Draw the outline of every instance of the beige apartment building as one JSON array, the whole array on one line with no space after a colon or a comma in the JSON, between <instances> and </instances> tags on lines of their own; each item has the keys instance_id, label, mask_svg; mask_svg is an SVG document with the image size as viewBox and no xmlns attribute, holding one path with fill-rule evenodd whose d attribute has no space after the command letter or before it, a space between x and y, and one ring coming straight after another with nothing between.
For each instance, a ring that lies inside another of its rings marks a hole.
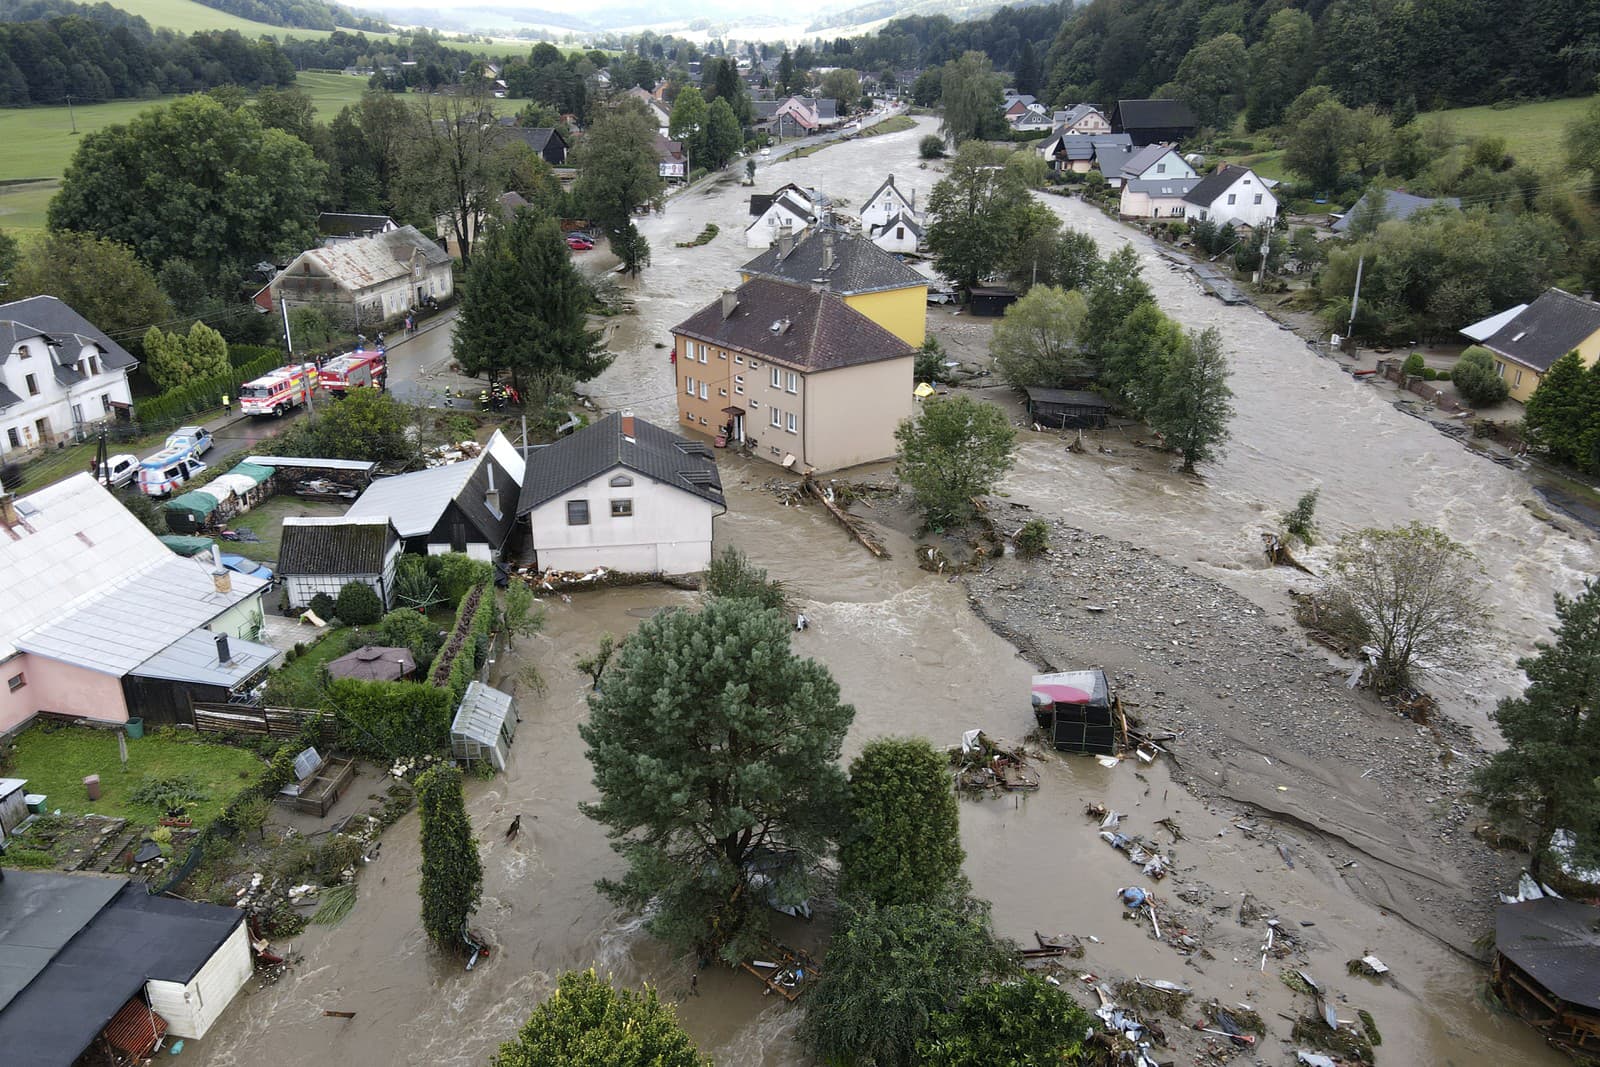
<instances>
[{"instance_id":1,"label":"beige apartment building","mask_svg":"<svg viewBox=\"0 0 1600 1067\"><path fill-rule=\"evenodd\" d=\"M913 346L849 306L838 294L754 277L674 327L676 383L680 424L733 443L747 445L761 458L798 470L828 471L888 458L895 453L894 429L913 414Z\"/></svg>"}]
</instances>

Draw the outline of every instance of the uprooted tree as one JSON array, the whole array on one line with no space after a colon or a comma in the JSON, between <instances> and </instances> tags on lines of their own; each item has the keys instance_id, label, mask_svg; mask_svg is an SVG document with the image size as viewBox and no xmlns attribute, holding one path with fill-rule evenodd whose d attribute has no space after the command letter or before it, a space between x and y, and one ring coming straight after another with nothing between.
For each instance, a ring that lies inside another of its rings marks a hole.
<instances>
[{"instance_id":1,"label":"uprooted tree","mask_svg":"<svg viewBox=\"0 0 1600 1067\"><path fill-rule=\"evenodd\" d=\"M602 824L628 868L620 879L601 879L600 891L627 907L652 909L647 929L676 947L737 962L763 943L771 904L795 905L808 897L812 868L836 837L847 788L838 755L855 709L839 700L839 687L824 666L792 653L787 619L746 597L712 597L699 611L667 611L648 620L618 648L599 691L589 696L590 718L580 728L601 800L581 806L586 815Z\"/></svg>"},{"instance_id":2,"label":"uprooted tree","mask_svg":"<svg viewBox=\"0 0 1600 1067\"><path fill-rule=\"evenodd\" d=\"M1359 647L1372 648L1372 683L1379 692L1389 693L1411 685L1415 674L1428 668L1459 667L1470 655L1486 616L1480 593L1482 573L1470 551L1437 529L1414 523L1403 527L1365 529L1345 536L1339 543L1326 594L1333 609L1332 617L1343 620L1340 635Z\"/></svg>"},{"instance_id":3,"label":"uprooted tree","mask_svg":"<svg viewBox=\"0 0 1600 1067\"><path fill-rule=\"evenodd\" d=\"M1575 833L1573 860L1587 866L1600 859L1600 780L1595 773L1600 764L1600 584L1590 580L1577 597L1555 596L1557 625L1554 644L1540 643L1537 654L1518 661L1530 683L1521 695L1503 699L1493 715L1507 744L1476 776L1482 798L1497 819L1528 830L1533 856L1529 869L1538 877L1545 851L1558 827Z\"/></svg>"}]
</instances>

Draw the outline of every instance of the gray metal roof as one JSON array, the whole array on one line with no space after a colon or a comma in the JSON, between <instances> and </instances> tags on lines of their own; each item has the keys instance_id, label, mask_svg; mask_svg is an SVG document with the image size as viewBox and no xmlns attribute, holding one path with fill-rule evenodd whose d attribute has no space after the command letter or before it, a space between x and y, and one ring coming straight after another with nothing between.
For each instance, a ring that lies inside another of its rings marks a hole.
<instances>
[{"instance_id":1,"label":"gray metal roof","mask_svg":"<svg viewBox=\"0 0 1600 1067\"><path fill-rule=\"evenodd\" d=\"M722 506L724 500L716 464L705 444L694 442L636 417L633 440L623 437L621 415L613 413L531 455L516 513L523 516L544 503L619 466Z\"/></svg>"},{"instance_id":2,"label":"gray metal roof","mask_svg":"<svg viewBox=\"0 0 1600 1067\"><path fill-rule=\"evenodd\" d=\"M1546 371L1558 360L1600 330L1600 304L1552 287L1545 291L1517 316L1483 341L1484 346L1496 353L1537 371Z\"/></svg>"},{"instance_id":3,"label":"gray metal roof","mask_svg":"<svg viewBox=\"0 0 1600 1067\"><path fill-rule=\"evenodd\" d=\"M927 285L927 278L867 240L829 230L809 232L795 243L787 256L777 244L743 265L740 270L751 277L764 277L799 285L810 286L820 281L826 290L845 296ZM831 265L823 267L829 256L828 247L831 240Z\"/></svg>"},{"instance_id":4,"label":"gray metal roof","mask_svg":"<svg viewBox=\"0 0 1600 1067\"><path fill-rule=\"evenodd\" d=\"M1492 336L1519 315L1529 306L1525 303L1521 303L1464 327L1458 331L1472 340L1481 342Z\"/></svg>"},{"instance_id":5,"label":"gray metal roof","mask_svg":"<svg viewBox=\"0 0 1600 1067\"><path fill-rule=\"evenodd\" d=\"M352 471L369 473L377 468L377 462L326 458L304 457L291 457L264 455L254 455L245 458L244 462L277 468L303 468Z\"/></svg>"},{"instance_id":6,"label":"gray metal roof","mask_svg":"<svg viewBox=\"0 0 1600 1067\"><path fill-rule=\"evenodd\" d=\"M1153 196L1170 196L1183 197L1199 184L1201 179L1197 177L1191 178L1174 178L1128 180L1124 186L1131 191Z\"/></svg>"},{"instance_id":7,"label":"gray metal roof","mask_svg":"<svg viewBox=\"0 0 1600 1067\"><path fill-rule=\"evenodd\" d=\"M281 655L277 649L229 635L228 639L230 659L228 664L219 663L217 657L216 634L206 630L193 630L127 673L140 677L193 683L233 689L276 662Z\"/></svg>"},{"instance_id":8,"label":"gray metal roof","mask_svg":"<svg viewBox=\"0 0 1600 1067\"><path fill-rule=\"evenodd\" d=\"M1460 209L1460 199L1452 197L1432 198L1417 196L1398 190L1384 190L1381 220L1405 220L1417 213L1441 204ZM1344 215L1334 222L1331 228L1334 233L1348 232L1356 213L1371 195L1369 189Z\"/></svg>"},{"instance_id":9,"label":"gray metal roof","mask_svg":"<svg viewBox=\"0 0 1600 1067\"><path fill-rule=\"evenodd\" d=\"M70 366L76 363L83 347L93 344L100 349L102 366L109 369L133 368L137 363L133 356L72 308L55 296L36 296L0 305L0 340L8 350L17 343L33 337L45 336L72 351L53 351L53 359L56 364ZM9 352L0 352L1 363Z\"/></svg>"},{"instance_id":10,"label":"gray metal roof","mask_svg":"<svg viewBox=\"0 0 1600 1067\"><path fill-rule=\"evenodd\" d=\"M1133 153L1123 162L1120 172L1124 178L1135 178L1170 153L1174 153L1176 149L1169 143L1157 142L1146 146Z\"/></svg>"},{"instance_id":11,"label":"gray metal roof","mask_svg":"<svg viewBox=\"0 0 1600 1067\"><path fill-rule=\"evenodd\" d=\"M151 536L166 557L160 564L127 578L41 626L17 637L14 644L28 652L121 677L238 603L259 592L267 584L263 579L228 571L230 591L220 593L214 586L211 557L184 558L175 556Z\"/></svg>"},{"instance_id":12,"label":"gray metal roof","mask_svg":"<svg viewBox=\"0 0 1600 1067\"><path fill-rule=\"evenodd\" d=\"M477 467L479 459L475 458L406 474L376 479L361 495L346 513L347 518L387 516L401 537L408 538L424 535L434 528L450 503L465 486Z\"/></svg>"},{"instance_id":13,"label":"gray metal roof","mask_svg":"<svg viewBox=\"0 0 1600 1067\"><path fill-rule=\"evenodd\" d=\"M8 1062L38 1067L69 1067L94 1040L113 1015L150 980L188 984L244 921L244 913L237 909L150 895L146 888L119 878L110 880L117 888L108 902L90 912L89 906L105 889L80 890L76 883L108 881L97 876L8 870L0 895L19 887L24 894L54 896L83 892L93 894L74 908L74 915L54 921L57 935L70 922L77 924L69 940L52 956L27 985L0 1010L0 1046ZM4 896L0 896L0 918L8 917ZM0 940L0 960L9 955L9 947Z\"/></svg>"},{"instance_id":14,"label":"gray metal roof","mask_svg":"<svg viewBox=\"0 0 1600 1067\"><path fill-rule=\"evenodd\" d=\"M513 699L510 695L474 680L468 686L460 706L451 724L451 733L477 742L487 747L495 747L499 741L501 729L507 720L515 718Z\"/></svg>"}]
</instances>

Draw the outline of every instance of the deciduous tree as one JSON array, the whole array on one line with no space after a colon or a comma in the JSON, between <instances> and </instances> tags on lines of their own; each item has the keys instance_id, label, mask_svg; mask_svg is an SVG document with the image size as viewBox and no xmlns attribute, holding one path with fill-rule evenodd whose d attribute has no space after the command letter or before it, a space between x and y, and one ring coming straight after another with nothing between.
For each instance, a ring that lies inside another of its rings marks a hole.
<instances>
[{"instance_id":1,"label":"deciduous tree","mask_svg":"<svg viewBox=\"0 0 1600 1067\"><path fill-rule=\"evenodd\" d=\"M990 492L1001 476L1014 464L1015 434L1002 409L962 395L930 397L923 401L920 413L897 426L897 475L909 488L929 527L941 527L962 523L973 515L973 498Z\"/></svg>"},{"instance_id":2,"label":"deciduous tree","mask_svg":"<svg viewBox=\"0 0 1600 1067\"><path fill-rule=\"evenodd\" d=\"M1553 832L1559 828L1575 832L1577 853L1573 858L1588 866L1600 858L1600 779L1595 772L1600 763L1600 584L1590 580L1576 597L1555 594L1557 624L1554 643L1540 642L1535 655L1518 660L1529 684L1520 696L1502 699L1493 716L1507 744L1476 776L1481 795L1497 818L1527 830L1533 849L1532 872L1538 874Z\"/></svg>"},{"instance_id":3,"label":"deciduous tree","mask_svg":"<svg viewBox=\"0 0 1600 1067\"><path fill-rule=\"evenodd\" d=\"M1157 390L1157 398L1149 413L1151 423L1162 435L1168 446L1177 451L1183 460L1183 471L1192 473L1198 463L1215 457L1228 435L1228 424L1232 416L1232 392L1226 382L1229 374L1219 331L1213 326L1198 334L1190 333L1167 358Z\"/></svg>"},{"instance_id":4,"label":"deciduous tree","mask_svg":"<svg viewBox=\"0 0 1600 1067\"><path fill-rule=\"evenodd\" d=\"M1369 528L1345 536L1339 543L1328 590L1336 601L1349 606L1360 620L1359 631L1345 636L1376 649L1372 683L1382 693L1411 685L1416 674L1433 666L1461 667L1471 655L1486 616L1481 597L1481 571L1470 552L1437 529L1416 523L1388 529Z\"/></svg>"},{"instance_id":5,"label":"deciduous tree","mask_svg":"<svg viewBox=\"0 0 1600 1067\"><path fill-rule=\"evenodd\" d=\"M1471 403L1481 405L1492 404L1504 399L1508 394L1508 388L1503 378L1496 374L1493 354L1487 349L1478 345L1468 347L1461 355L1451 373L1451 380L1459 394Z\"/></svg>"},{"instance_id":6,"label":"deciduous tree","mask_svg":"<svg viewBox=\"0 0 1600 1067\"><path fill-rule=\"evenodd\" d=\"M321 197L327 169L304 142L280 130L265 129L251 108L231 109L206 96L190 96L143 112L131 121L84 135L47 213L50 230L90 233L130 246L156 270L172 259L184 259L213 274L235 270L267 253L293 254L315 243L315 206Z\"/></svg>"},{"instance_id":7,"label":"deciduous tree","mask_svg":"<svg viewBox=\"0 0 1600 1067\"><path fill-rule=\"evenodd\" d=\"M961 870L964 854L959 837L959 812L950 776L948 759L922 738L881 738L870 741L850 765L848 812L849 828L840 847L840 894L886 905L946 900L966 885Z\"/></svg>"},{"instance_id":8,"label":"deciduous tree","mask_svg":"<svg viewBox=\"0 0 1600 1067\"><path fill-rule=\"evenodd\" d=\"M654 121L638 101L628 97L623 103L602 114L573 150L571 161L579 175L574 187L574 195L589 216L605 227L608 232L620 230L631 222L632 212L660 197L663 186L655 144L658 131Z\"/></svg>"},{"instance_id":9,"label":"deciduous tree","mask_svg":"<svg viewBox=\"0 0 1600 1067\"><path fill-rule=\"evenodd\" d=\"M3 278L9 283L3 294L7 301L42 295L56 296L105 333L134 342L150 324L168 322L174 317L174 310L149 267L127 245L85 233L53 232L37 236L29 245L29 255L20 258Z\"/></svg>"},{"instance_id":10,"label":"deciduous tree","mask_svg":"<svg viewBox=\"0 0 1600 1067\"><path fill-rule=\"evenodd\" d=\"M1283 156L1284 165L1304 177L1318 191L1330 191L1338 184L1352 137L1351 113L1335 100L1328 100L1316 106L1301 122L1291 127Z\"/></svg>"},{"instance_id":11,"label":"deciduous tree","mask_svg":"<svg viewBox=\"0 0 1600 1067\"><path fill-rule=\"evenodd\" d=\"M709 170L719 169L727 165L737 154L743 143L742 129L733 109L726 98L720 97L710 104L707 130L702 159L694 160L691 156L691 166L703 167Z\"/></svg>"},{"instance_id":12,"label":"deciduous tree","mask_svg":"<svg viewBox=\"0 0 1600 1067\"><path fill-rule=\"evenodd\" d=\"M1273 13L1267 24L1266 32L1249 50L1249 81L1247 89L1246 124L1249 129L1256 130L1277 124L1286 108L1306 87L1314 73L1315 57L1315 26L1310 16L1303 11L1284 9Z\"/></svg>"},{"instance_id":13,"label":"deciduous tree","mask_svg":"<svg viewBox=\"0 0 1600 1067\"><path fill-rule=\"evenodd\" d=\"M679 610L656 614L623 643L605 673L604 687L589 697L590 719L579 727L601 799L581 809L603 826L628 867L621 879L601 879L599 889L625 906L652 909L647 928L671 944L736 962L762 943L772 903L794 904L807 898L811 867L837 834L845 793L845 775L836 761L855 709L839 700L839 688L822 664L798 658L789 647L790 625L782 615L746 598L712 598L697 612Z\"/></svg>"},{"instance_id":14,"label":"deciduous tree","mask_svg":"<svg viewBox=\"0 0 1600 1067\"><path fill-rule=\"evenodd\" d=\"M684 145L694 163L699 165L706 154L706 144L710 127L709 109L701 90L695 86L686 86L677 95L670 114L669 134L672 139L679 141Z\"/></svg>"},{"instance_id":15,"label":"deciduous tree","mask_svg":"<svg viewBox=\"0 0 1600 1067\"><path fill-rule=\"evenodd\" d=\"M452 353L468 375L508 371L516 388L539 375L562 374L583 382L592 379L608 366L611 358L600 349L599 334L587 327L587 314L591 299L590 290L573 262L556 220L523 209L506 224L489 229L465 275L460 313L452 340Z\"/></svg>"},{"instance_id":16,"label":"deciduous tree","mask_svg":"<svg viewBox=\"0 0 1600 1067\"><path fill-rule=\"evenodd\" d=\"M426 97L414 138L408 145L402 174L409 200L448 226L465 265L470 263L478 240L501 211L499 198L506 190L514 159L506 133L491 119L485 120L487 101L482 91L466 95Z\"/></svg>"},{"instance_id":17,"label":"deciduous tree","mask_svg":"<svg viewBox=\"0 0 1600 1067\"><path fill-rule=\"evenodd\" d=\"M459 953L465 949L464 935L467 921L480 899L483 874L476 844L464 805L461 771L452 765L439 765L423 773L416 780L420 820L422 925L429 938L442 950Z\"/></svg>"},{"instance_id":18,"label":"deciduous tree","mask_svg":"<svg viewBox=\"0 0 1600 1067\"><path fill-rule=\"evenodd\" d=\"M958 58L947 62L942 69L939 101L943 111L941 129L949 141L958 146L969 140L1001 132L1001 80L994 70L988 57L982 52L968 51Z\"/></svg>"},{"instance_id":19,"label":"deciduous tree","mask_svg":"<svg viewBox=\"0 0 1600 1067\"><path fill-rule=\"evenodd\" d=\"M1000 268L1014 242L1026 239L1040 223L1040 216L1026 208L1033 203L1020 174L1003 166L1006 154L985 144L969 141L960 148L946 175L932 188L927 205L932 221L928 229L928 244L940 272L967 290Z\"/></svg>"},{"instance_id":20,"label":"deciduous tree","mask_svg":"<svg viewBox=\"0 0 1600 1067\"><path fill-rule=\"evenodd\" d=\"M642 992L615 988L592 971L565 973L558 979L555 991L535 1009L514 1040L502 1044L491 1067L545 1067L558 1064L564 1067L710 1067L710 1060L699 1055L687 1034L680 1027L673 1006L661 1003L654 988L646 986Z\"/></svg>"},{"instance_id":21,"label":"deciduous tree","mask_svg":"<svg viewBox=\"0 0 1600 1067\"><path fill-rule=\"evenodd\" d=\"M1153 302L1153 291L1143 279L1139 255L1131 244L1123 244L1100 265L1087 289L1088 308L1084 328L1086 349L1098 362L1105 363L1110 341L1121 324L1141 304Z\"/></svg>"},{"instance_id":22,"label":"deciduous tree","mask_svg":"<svg viewBox=\"0 0 1600 1067\"><path fill-rule=\"evenodd\" d=\"M1032 973L983 984L965 994L954 1010L936 1013L919 1048L920 1063L928 1067L986 1067L1001 1063L1029 1067L1073 1064L1088 1061L1087 1035L1096 1029L1096 1020L1061 988Z\"/></svg>"},{"instance_id":23,"label":"deciduous tree","mask_svg":"<svg viewBox=\"0 0 1600 1067\"><path fill-rule=\"evenodd\" d=\"M996 367L1007 382L1019 387L1063 388L1078 376L1083 359L1079 344L1080 331L1087 312L1087 303L1080 292L1066 292L1048 285L1032 287L1021 299L1008 308L992 334L991 349Z\"/></svg>"}]
</instances>

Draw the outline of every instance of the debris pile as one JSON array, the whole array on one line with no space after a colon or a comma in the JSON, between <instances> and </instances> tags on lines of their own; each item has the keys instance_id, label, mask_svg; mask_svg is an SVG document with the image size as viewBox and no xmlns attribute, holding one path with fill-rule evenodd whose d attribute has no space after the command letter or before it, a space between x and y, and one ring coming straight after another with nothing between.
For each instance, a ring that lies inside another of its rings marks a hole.
<instances>
[{"instance_id":1,"label":"debris pile","mask_svg":"<svg viewBox=\"0 0 1600 1067\"><path fill-rule=\"evenodd\" d=\"M1159 844L1148 842L1138 836L1128 836L1117 829L1126 816L1119 812L1109 810L1102 804L1089 805L1085 810L1086 815L1100 820L1100 838L1113 848L1125 853L1133 864L1140 867L1143 874L1155 881L1166 877L1172 861L1163 855Z\"/></svg>"},{"instance_id":2,"label":"debris pile","mask_svg":"<svg viewBox=\"0 0 1600 1067\"><path fill-rule=\"evenodd\" d=\"M961 744L948 749L951 766L955 768L955 783L958 791L973 793L1012 791L1037 789L1040 784L1040 774L1029 765L1029 755L1024 747L1011 748L990 739L980 729L964 733Z\"/></svg>"}]
</instances>

